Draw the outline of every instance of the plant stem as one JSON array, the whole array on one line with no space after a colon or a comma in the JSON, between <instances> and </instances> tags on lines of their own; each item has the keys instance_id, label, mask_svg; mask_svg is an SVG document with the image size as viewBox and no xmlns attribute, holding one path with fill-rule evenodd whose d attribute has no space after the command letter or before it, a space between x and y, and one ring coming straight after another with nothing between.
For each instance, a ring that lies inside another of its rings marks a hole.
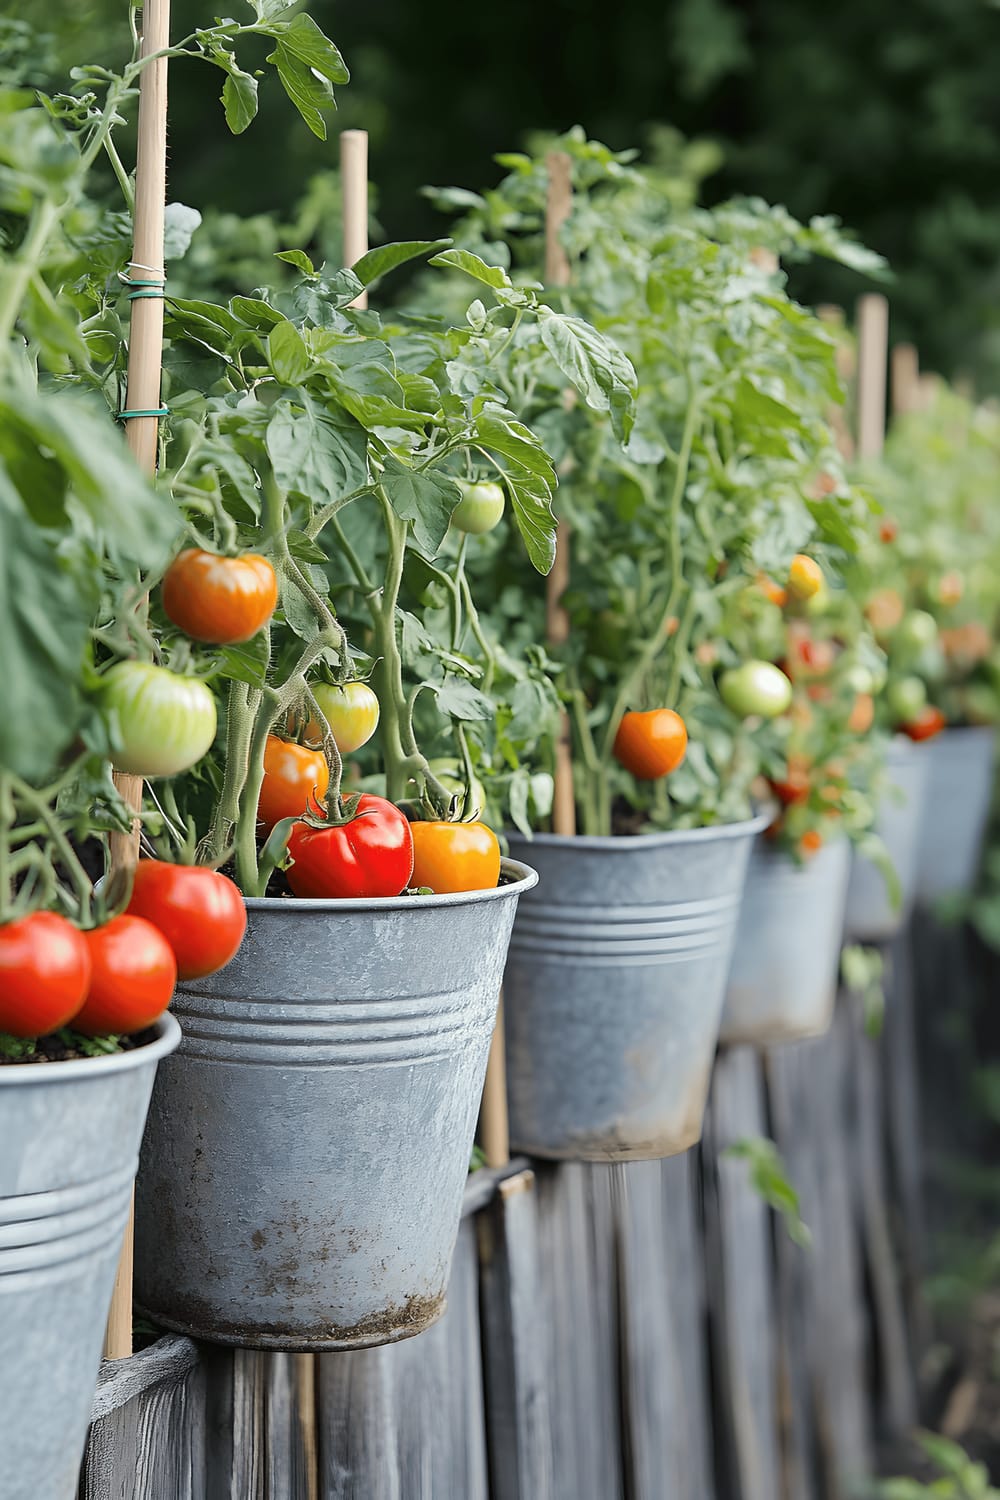
<instances>
[{"instance_id":1,"label":"plant stem","mask_svg":"<svg viewBox=\"0 0 1000 1500\"><path fill-rule=\"evenodd\" d=\"M33 277L40 264L49 237L59 221L61 208L53 199L46 197L36 204L29 221L28 231L18 253L9 269L0 304L0 344L5 344L12 334L21 310L22 302Z\"/></svg>"},{"instance_id":2,"label":"plant stem","mask_svg":"<svg viewBox=\"0 0 1000 1500\"><path fill-rule=\"evenodd\" d=\"M606 729L601 751L603 762L608 763L623 713L642 684L651 665L669 637L670 623L674 616L684 580L680 536L680 515L687 479L698 413L697 394L691 394L687 408L682 440L670 502L670 519L671 581L666 600L657 625L633 666L623 677Z\"/></svg>"},{"instance_id":3,"label":"plant stem","mask_svg":"<svg viewBox=\"0 0 1000 1500\"><path fill-rule=\"evenodd\" d=\"M385 769L387 799L395 802L406 796L408 757L403 738L403 720L406 710L402 674L402 661L396 637L396 609L402 578L406 538L406 523L398 517L381 487L376 491L382 510L388 546L384 588L368 595L373 619L376 649L381 659L375 673L379 685L380 715L380 733Z\"/></svg>"}]
</instances>

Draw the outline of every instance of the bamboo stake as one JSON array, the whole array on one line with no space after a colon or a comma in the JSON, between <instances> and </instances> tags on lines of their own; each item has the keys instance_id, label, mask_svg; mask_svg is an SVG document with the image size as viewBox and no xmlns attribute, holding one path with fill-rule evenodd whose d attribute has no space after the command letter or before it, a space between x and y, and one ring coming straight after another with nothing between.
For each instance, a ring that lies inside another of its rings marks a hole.
<instances>
[{"instance_id":1,"label":"bamboo stake","mask_svg":"<svg viewBox=\"0 0 1000 1500\"><path fill-rule=\"evenodd\" d=\"M496 1021L491 1042L480 1112L480 1145L488 1167L497 1168L506 1165L510 1160L509 1126L506 1081L505 1039L503 1011L503 994L501 990Z\"/></svg>"},{"instance_id":2,"label":"bamboo stake","mask_svg":"<svg viewBox=\"0 0 1000 1500\"><path fill-rule=\"evenodd\" d=\"M902 415L915 409L919 403L919 393L920 377L918 351L913 344L898 344L893 347L891 354L891 392L892 410L895 415Z\"/></svg>"},{"instance_id":3,"label":"bamboo stake","mask_svg":"<svg viewBox=\"0 0 1000 1500\"><path fill-rule=\"evenodd\" d=\"M164 218L166 193L167 59L164 55L148 65L140 74L133 255L130 271L134 280L156 283L164 281ZM153 294L132 300L126 411L157 411L160 405L163 322L163 298ZM132 1355L133 1213L131 1208L105 1335L104 1355L114 1360ZM142 469L151 476L156 470L159 421L156 415L127 418L127 443ZM169 46L170 0L146 0L142 15L142 58L161 52ZM137 819L130 834L113 834L109 840L111 872L131 871L138 861L139 827ZM141 805L143 784L140 778L116 773L115 781L125 802L137 811Z\"/></svg>"},{"instance_id":4,"label":"bamboo stake","mask_svg":"<svg viewBox=\"0 0 1000 1500\"><path fill-rule=\"evenodd\" d=\"M844 459L849 462L854 458L855 445L844 407L837 405L830 408L829 421L835 435L838 449ZM854 349L842 339L838 339L835 352L835 363L838 376L849 391L857 370ZM844 329L844 314L842 309L833 304L822 304L817 309L817 314L823 322L839 333Z\"/></svg>"},{"instance_id":5,"label":"bamboo stake","mask_svg":"<svg viewBox=\"0 0 1000 1500\"><path fill-rule=\"evenodd\" d=\"M857 407L858 456L862 461L881 457L885 437L886 415L886 391L888 348L888 301L882 294L872 293L860 297L857 307L858 361Z\"/></svg>"},{"instance_id":6,"label":"bamboo stake","mask_svg":"<svg viewBox=\"0 0 1000 1500\"><path fill-rule=\"evenodd\" d=\"M343 248L345 266L351 267L368 252L368 137L367 131L354 129L342 132L340 138L340 161L342 190ZM367 291L363 291L348 305L362 309L368 306Z\"/></svg>"},{"instance_id":7,"label":"bamboo stake","mask_svg":"<svg viewBox=\"0 0 1000 1500\"><path fill-rule=\"evenodd\" d=\"M570 215L572 205L571 160L567 153L552 152L546 158L549 182L546 210L545 243L545 280L551 286L567 286L570 279L570 264L560 238L560 230ZM569 620L560 600L570 583L570 534L568 524L560 520L557 532L555 560L547 581L546 602L546 633L550 644L564 643L569 636ZM569 719L565 712L562 717L556 752L552 830L558 835L573 836L576 832L576 822Z\"/></svg>"}]
</instances>

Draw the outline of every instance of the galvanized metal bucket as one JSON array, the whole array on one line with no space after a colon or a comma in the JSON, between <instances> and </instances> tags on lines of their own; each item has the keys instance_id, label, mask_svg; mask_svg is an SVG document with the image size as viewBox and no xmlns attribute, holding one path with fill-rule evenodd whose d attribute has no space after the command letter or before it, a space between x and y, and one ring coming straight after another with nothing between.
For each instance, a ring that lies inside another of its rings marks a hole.
<instances>
[{"instance_id":1,"label":"galvanized metal bucket","mask_svg":"<svg viewBox=\"0 0 1000 1500\"><path fill-rule=\"evenodd\" d=\"M899 880L901 899L898 909L893 908L883 875L871 861L855 855L849 883L844 933L849 941L878 942L892 939L903 928L913 907L917 879L921 824L930 769L929 745L914 743L901 735L891 741L887 754L886 771L887 788L879 806L874 830L883 840Z\"/></svg>"},{"instance_id":2,"label":"galvanized metal bucket","mask_svg":"<svg viewBox=\"0 0 1000 1500\"><path fill-rule=\"evenodd\" d=\"M442 1314L503 970L517 899L537 882L535 871L505 860L501 886L487 892L374 900L248 899L248 933L236 958L216 976L180 988L173 1007L183 1029L182 1046L161 1072L152 1101L137 1186L136 1299L149 1316L170 1328L224 1344L298 1351L360 1348L399 1340L423 1331Z\"/></svg>"},{"instance_id":3,"label":"galvanized metal bucket","mask_svg":"<svg viewBox=\"0 0 1000 1500\"><path fill-rule=\"evenodd\" d=\"M181 1032L169 1014L158 1023L156 1041L131 1051L97 1058L0 1067L0 1492L6 1500L73 1500L97 1378L106 1320L127 1220L142 1131L157 1063L177 1046Z\"/></svg>"},{"instance_id":4,"label":"galvanized metal bucket","mask_svg":"<svg viewBox=\"0 0 1000 1500\"><path fill-rule=\"evenodd\" d=\"M976 878L992 795L997 732L993 726L947 729L926 746L930 769L920 839L917 899L927 905L944 896L970 890Z\"/></svg>"},{"instance_id":5,"label":"galvanized metal bucket","mask_svg":"<svg viewBox=\"0 0 1000 1500\"><path fill-rule=\"evenodd\" d=\"M508 835L512 851L532 860L541 875L539 889L520 904L503 985L511 1141L518 1148L546 1158L596 1160L654 1159L683 1152L699 1139L751 842L767 821L762 818L730 825L619 838Z\"/></svg>"},{"instance_id":6,"label":"galvanized metal bucket","mask_svg":"<svg viewBox=\"0 0 1000 1500\"><path fill-rule=\"evenodd\" d=\"M824 1034L832 1020L837 990L840 950L851 858L848 839L840 837L828 843L805 865L758 838L751 855L719 1038L728 1044L747 1043L761 1046Z\"/></svg>"}]
</instances>

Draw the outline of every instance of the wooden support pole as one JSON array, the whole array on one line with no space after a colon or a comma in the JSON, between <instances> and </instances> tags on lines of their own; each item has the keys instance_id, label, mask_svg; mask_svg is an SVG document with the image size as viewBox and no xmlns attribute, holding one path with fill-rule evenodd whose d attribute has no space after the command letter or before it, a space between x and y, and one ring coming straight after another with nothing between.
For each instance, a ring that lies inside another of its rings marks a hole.
<instances>
[{"instance_id":1,"label":"wooden support pole","mask_svg":"<svg viewBox=\"0 0 1000 1500\"><path fill-rule=\"evenodd\" d=\"M854 438L843 405L836 405L831 408L829 415L830 424L834 432L838 448L843 458L848 462L853 459L855 450ZM842 336L837 343L835 356L836 372L845 387L849 392L856 373L856 362L854 350ZM839 335L843 332L845 319L843 310L834 304L822 304L816 310L821 320Z\"/></svg>"},{"instance_id":2,"label":"wooden support pole","mask_svg":"<svg viewBox=\"0 0 1000 1500\"><path fill-rule=\"evenodd\" d=\"M367 131L355 129L342 132L340 139L340 160L342 189L343 249L345 266L351 267L368 252L368 137ZM350 305L362 309L368 306L367 291L359 294Z\"/></svg>"},{"instance_id":3,"label":"wooden support pole","mask_svg":"<svg viewBox=\"0 0 1000 1500\"><path fill-rule=\"evenodd\" d=\"M155 285L164 281L164 223L166 192L167 97L167 57L161 56L144 68L140 76L133 251L130 278ZM160 400L164 306L162 297L151 294L131 301L126 412L159 410ZM109 1359L126 1358L132 1354L133 1213L131 1208L105 1335L104 1355ZM145 473L156 474L159 419L154 415L126 417L126 434L129 447ZM142 58L161 53L169 46L170 0L146 0L142 12ZM109 841L111 873L134 870L139 856L139 826L137 820L129 834L112 834ZM115 773L116 786L126 803L137 811L141 805L143 785L141 778Z\"/></svg>"},{"instance_id":4,"label":"wooden support pole","mask_svg":"<svg viewBox=\"0 0 1000 1500\"><path fill-rule=\"evenodd\" d=\"M888 346L888 301L882 294L872 293L860 297L857 307L858 366L857 405L858 457L862 460L878 459L881 455L884 444L886 421L886 393Z\"/></svg>"},{"instance_id":5,"label":"wooden support pole","mask_svg":"<svg viewBox=\"0 0 1000 1500\"><path fill-rule=\"evenodd\" d=\"M891 402L893 415L902 415L917 408L919 401L920 374L918 352L913 344L899 344L894 346L891 352Z\"/></svg>"}]
</instances>

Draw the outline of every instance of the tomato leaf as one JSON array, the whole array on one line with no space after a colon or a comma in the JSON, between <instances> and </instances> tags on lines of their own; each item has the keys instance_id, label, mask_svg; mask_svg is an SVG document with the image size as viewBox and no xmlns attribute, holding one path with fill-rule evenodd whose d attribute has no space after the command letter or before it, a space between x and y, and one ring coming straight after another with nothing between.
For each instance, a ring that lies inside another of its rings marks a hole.
<instances>
[{"instance_id":1,"label":"tomato leaf","mask_svg":"<svg viewBox=\"0 0 1000 1500\"><path fill-rule=\"evenodd\" d=\"M257 114L258 106L258 87L256 78L237 67L234 59L224 83L221 98L224 107L226 123L233 134L240 134L246 130Z\"/></svg>"},{"instance_id":2,"label":"tomato leaf","mask_svg":"<svg viewBox=\"0 0 1000 1500\"><path fill-rule=\"evenodd\" d=\"M315 505L326 504L362 486L368 480L367 444L364 432L348 419L341 423L335 422L320 405L306 397L303 410L296 410L286 402L276 407L266 429L266 446L278 483L283 489L304 495Z\"/></svg>"},{"instance_id":3,"label":"tomato leaf","mask_svg":"<svg viewBox=\"0 0 1000 1500\"><path fill-rule=\"evenodd\" d=\"M277 379L284 385L297 385L305 379L311 367L311 358L299 331L290 321L286 320L275 325L268 336L268 354L271 367Z\"/></svg>"},{"instance_id":4,"label":"tomato leaf","mask_svg":"<svg viewBox=\"0 0 1000 1500\"><path fill-rule=\"evenodd\" d=\"M593 410L609 413L616 433L622 441L627 441L631 431L637 387L637 378L630 360L584 319L556 313L543 305L538 311L539 336L561 371Z\"/></svg>"},{"instance_id":5,"label":"tomato leaf","mask_svg":"<svg viewBox=\"0 0 1000 1500\"><path fill-rule=\"evenodd\" d=\"M275 252L275 258L293 265L309 278L317 275L313 262L305 252L299 249L293 249L284 251Z\"/></svg>"},{"instance_id":6,"label":"tomato leaf","mask_svg":"<svg viewBox=\"0 0 1000 1500\"><path fill-rule=\"evenodd\" d=\"M369 251L353 264L352 270L364 286L370 286L387 273L406 262L429 254L451 245L452 241L448 238L428 241L397 242L377 247Z\"/></svg>"},{"instance_id":7,"label":"tomato leaf","mask_svg":"<svg viewBox=\"0 0 1000 1500\"><path fill-rule=\"evenodd\" d=\"M394 511L403 519L412 522L414 540L422 552L430 558L435 555L447 532L453 512L463 495L455 480L430 470L418 471L412 469L390 454L386 454L383 485Z\"/></svg>"},{"instance_id":8,"label":"tomato leaf","mask_svg":"<svg viewBox=\"0 0 1000 1500\"><path fill-rule=\"evenodd\" d=\"M436 696L439 709L445 714L455 719L466 721L491 721L495 714L495 706L490 699L465 678L448 676L437 690Z\"/></svg>"}]
</instances>

